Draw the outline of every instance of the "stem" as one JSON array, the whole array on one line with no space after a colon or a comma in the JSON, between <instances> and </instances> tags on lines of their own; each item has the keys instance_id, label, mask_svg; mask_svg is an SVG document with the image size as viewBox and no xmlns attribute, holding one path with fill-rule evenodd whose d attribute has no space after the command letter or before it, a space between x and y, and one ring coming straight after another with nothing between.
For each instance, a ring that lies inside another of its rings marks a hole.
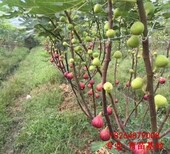
<instances>
[{"instance_id":1,"label":"stem","mask_svg":"<svg viewBox=\"0 0 170 154\"><path fill-rule=\"evenodd\" d=\"M124 127L124 125L123 125L121 120L120 120L116 106L116 105L111 94L109 92L109 96L111 100L112 105L114 112L113 113L117 124L119 128L122 132L125 132Z\"/></svg>"},{"instance_id":2,"label":"stem","mask_svg":"<svg viewBox=\"0 0 170 154\"><path fill-rule=\"evenodd\" d=\"M150 60L149 49L149 39L147 35L148 35L147 23L147 19L144 7L143 0L137 0L137 5L141 22L143 23L145 28L143 34L143 40L146 40L142 42L143 48L143 58L145 65L145 67L147 75L147 89L150 95L149 100L150 115L151 119L150 118L151 124L151 131L153 132L157 132L157 121L155 105L154 100L153 83L153 75L152 68ZM158 140L157 138L153 138L153 142L154 146L153 151L154 154L158 153L158 151L156 147L157 142L158 144Z\"/></svg>"},{"instance_id":3,"label":"stem","mask_svg":"<svg viewBox=\"0 0 170 154\"><path fill-rule=\"evenodd\" d=\"M76 84L80 95L82 99L84 105L88 113L88 117L92 119L93 117L90 111L88 106L87 105L84 97L82 92L80 88L78 79L76 75L77 75L77 71L76 70L74 62L73 65L73 71L75 79ZM70 40L70 42L70 48L72 57L74 60L74 55L73 46L71 42ZM71 33L70 39L71 40L72 39L72 35Z\"/></svg>"},{"instance_id":4,"label":"stem","mask_svg":"<svg viewBox=\"0 0 170 154\"><path fill-rule=\"evenodd\" d=\"M160 126L158 130L158 133L160 133L163 127L170 115L170 108L169 108Z\"/></svg>"},{"instance_id":5,"label":"stem","mask_svg":"<svg viewBox=\"0 0 170 154\"><path fill-rule=\"evenodd\" d=\"M170 128L168 128L160 137L159 139L163 138L165 136L170 133Z\"/></svg>"}]
</instances>

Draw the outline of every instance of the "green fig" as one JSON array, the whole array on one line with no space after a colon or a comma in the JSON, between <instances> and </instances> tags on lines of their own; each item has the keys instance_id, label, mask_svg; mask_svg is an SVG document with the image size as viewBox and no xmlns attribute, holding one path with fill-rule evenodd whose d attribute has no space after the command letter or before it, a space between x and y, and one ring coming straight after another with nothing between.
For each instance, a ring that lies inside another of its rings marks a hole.
<instances>
[{"instance_id":1,"label":"green fig","mask_svg":"<svg viewBox=\"0 0 170 154\"><path fill-rule=\"evenodd\" d=\"M96 69L96 67L92 65L89 67L90 72L91 71L92 71Z\"/></svg>"},{"instance_id":2,"label":"green fig","mask_svg":"<svg viewBox=\"0 0 170 154\"><path fill-rule=\"evenodd\" d=\"M91 42L92 40L92 38L90 36L86 36L85 39L86 42Z\"/></svg>"},{"instance_id":3,"label":"green fig","mask_svg":"<svg viewBox=\"0 0 170 154\"><path fill-rule=\"evenodd\" d=\"M163 67L167 66L169 62L168 58L164 55L157 55L156 59L155 60L155 66L158 67Z\"/></svg>"},{"instance_id":4,"label":"green fig","mask_svg":"<svg viewBox=\"0 0 170 154\"><path fill-rule=\"evenodd\" d=\"M104 26L105 31L106 30L110 29L109 24L109 22L106 22Z\"/></svg>"},{"instance_id":5,"label":"green fig","mask_svg":"<svg viewBox=\"0 0 170 154\"><path fill-rule=\"evenodd\" d=\"M74 38L71 40L72 44L74 44L78 43L78 40Z\"/></svg>"},{"instance_id":6,"label":"green fig","mask_svg":"<svg viewBox=\"0 0 170 154\"><path fill-rule=\"evenodd\" d=\"M63 16L61 16L59 20L61 22L66 22L66 18Z\"/></svg>"},{"instance_id":7,"label":"green fig","mask_svg":"<svg viewBox=\"0 0 170 154\"><path fill-rule=\"evenodd\" d=\"M92 62L93 65L96 66L100 66L100 59L98 58L94 58Z\"/></svg>"},{"instance_id":8,"label":"green fig","mask_svg":"<svg viewBox=\"0 0 170 154\"><path fill-rule=\"evenodd\" d=\"M132 25L130 29L131 33L131 34L135 35L139 35L143 33L144 29L144 26L142 22L138 21L136 22Z\"/></svg>"},{"instance_id":9,"label":"green fig","mask_svg":"<svg viewBox=\"0 0 170 154\"><path fill-rule=\"evenodd\" d=\"M98 58L99 57L99 53L98 52L94 52L93 54L93 58Z\"/></svg>"},{"instance_id":10,"label":"green fig","mask_svg":"<svg viewBox=\"0 0 170 154\"><path fill-rule=\"evenodd\" d=\"M114 11L114 17L116 18L120 16L121 16L121 12L119 8L116 8Z\"/></svg>"},{"instance_id":11,"label":"green fig","mask_svg":"<svg viewBox=\"0 0 170 154\"><path fill-rule=\"evenodd\" d=\"M90 56L93 52L93 51L89 49L87 52Z\"/></svg>"},{"instance_id":12,"label":"green fig","mask_svg":"<svg viewBox=\"0 0 170 154\"><path fill-rule=\"evenodd\" d=\"M137 90L137 89L141 89L144 83L142 78L138 77L136 77L133 81L132 79L131 85L132 89Z\"/></svg>"},{"instance_id":13,"label":"green fig","mask_svg":"<svg viewBox=\"0 0 170 154\"><path fill-rule=\"evenodd\" d=\"M135 48L139 46L140 42L139 38L135 35L132 35L127 41L127 45L128 47Z\"/></svg>"},{"instance_id":14,"label":"green fig","mask_svg":"<svg viewBox=\"0 0 170 154\"><path fill-rule=\"evenodd\" d=\"M168 104L167 99L163 96L159 94L157 94L154 98L155 104L157 108L166 107Z\"/></svg>"},{"instance_id":15,"label":"green fig","mask_svg":"<svg viewBox=\"0 0 170 154\"><path fill-rule=\"evenodd\" d=\"M114 51L113 57L117 59L123 58L122 57L122 53L120 51L116 51L115 53Z\"/></svg>"},{"instance_id":16,"label":"green fig","mask_svg":"<svg viewBox=\"0 0 170 154\"><path fill-rule=\"evenodd\" d=\"M103 8L102 10L102 5L100 4L96 4L94 7L94 13L98 13L102 12Z\"/></svg>"},{"instance_id":17,"label":"green fig","mask_svg":"<svg viewBox=\"0 0 170 154\"><path fill-rule=\"evenodd\" d=\"M113 88L113 86L110 82L106 82L103 86L104 90L108 93L110 93Z\"/></svg>"},{"instance_id":18,"label":"green fig","mask_svg":"<svg viewBox=\"0 0 170 154\"><path fill-rule=\"evenodd\" d=\"M109 38L113 38L116 34L116 32L112 29L108 29L106 32L106 36Z\"/></svg>"},{"instance_id":19,"label":"green fig","mask_svg":"<svg viewBox=\"0 0 170 154\"><path fill-rule=\"evenodd\" d=\"M146 2L144 5L145 11L147 15L152 14L150 15L154 14L155 8L155 7L152 2Z\"/></svg>"},{"instance_id":20,"label":"green fig","mask_svg":"<svg viewBox=\"0 0 170 154\"><path fill-rule=\"evenodd\" d=\"M68 24L67 28L70 30L73 30L73 25L72 24Z\"/></svg>"}]
</instances>

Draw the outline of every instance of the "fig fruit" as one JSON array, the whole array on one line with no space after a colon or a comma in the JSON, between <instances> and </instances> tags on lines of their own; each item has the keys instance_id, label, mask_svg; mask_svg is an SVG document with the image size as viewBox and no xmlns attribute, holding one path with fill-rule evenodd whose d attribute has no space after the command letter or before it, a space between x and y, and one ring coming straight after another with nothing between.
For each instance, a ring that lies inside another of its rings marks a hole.
<instances>
[{"instance_id":1,"label":"fig fruit","mask_svg":"<svg viewBox=\"0 0 170 154\"><path fill-rule=\"evenodd\" d=\"M100 62L99 58L94 58L92 62L92 65L96 66L100 66Z\"/></svg>"},{"instance_id":2,"label":"fig fruit","mask_svg":"<svg viewBox=\"0 0 170 154\"><path fill-rule=\"evenodd\" d=\"M103 8L102 10L102 5L100 4L96 4L94 7L94 13L98 13L102 12Z\"/></svg>"},{"instance_id":3,"label":"fig fruit","mask_svg":"<svg viewBox=\"0 0 170 154\"><path fill-rule=\"evenodd\" d=\"M139 77L136 77L133 81L132 79L131 85L132 89L137 90L137 89L141 89L143 85L143 79Z\"/></svg>"},{"instance_id":4,"label":"fig fruit","mask_svg":"<svg viewBox=\"0 0 170 154\"><path fill-rule=\"evenodd\" d=\"M104 90L109 93L112 91L113 87L113 86L110 82L106 82L103 86Z\"/></svg>"},{"instance_id":5,"label":"fig fruit","mask_svg":"<svg viewBox=\"0 0 170 154\"><path fill-rule=\"evenodd\" d=\"M108 29L106 32L106 36L109 38L113 38L116 34L116 32L112 29Z\"/></svg>"},{"instance_id":6,"label":"fig fruit","mask_svg":"<svg viewBox=\"0 0 170 154\"><path fill-rule=\"evenodd\" d=\"M139 36L132 35L127 41L127 45L128 47L135 48L139 46L140 42L139 38L137 37Z\"/></svg>"},{"instance_id":7,"label":"fig fruit","mask_svg":"<svg viewBox=\"0 0 170 154\"><path fill-rule=\"evenodd\" d=\"M117 59L123 58L122 57L122 53L120 51L116 51L115 53L114 51L113 57Z\"/></svg>"},{"instance_id":8,"label":"fig fruit","mask_svg":"<svg viewBox=\"0 0 170 154\"><path fill-rule=\"evenodd\" d=\"M167 66L169 61L167 57L164 55L157 55L156 59L155 60L155 66L158 67L163 67Z\"/></svg>"},{"instance_id":9,"label":"fig fruit","mask_svg":"<svg viewBox=\"0 0 170 154\"><path fill-rule=\"evenodd\" d=\"M94 117L91 123L94 127L98 128L102 128L104 124L103 119L101 113L100 113L95 117Z\"/></svg>"},{"instance_id":10,"label":"fig fruit","mask_svg":"<svg viewBox=\"0 0 170 154\"><path fill-rule=\"evenodd\" d=\"M100 136L101 140L106 141L108 141L110 138L110 133L108 128L106 126L106 128L100 131Z\"/></svg>"},{"instance_id":11,"label":"fig fruit","mask_svg":"<svg viewBox=\"0 0 170 154\"><path fill-rule=\"evenodd\" d=\"M136 22L131 26L130 30L131 34L135 35L139 35L143 33L144 29L144 26L142 22L138 21Z\"/></svg>"},{"instance_id":12,"label":"fig fruit","mask_svg":"<svg viewBox=\"0 0 170 154\"><path fill-rule=\"evenodd\" d=\"M168 104L167 99L163 96L159 94L157 94L154 98L155 104L157 108L166 107Z\"/></svg>"}]
</instances>

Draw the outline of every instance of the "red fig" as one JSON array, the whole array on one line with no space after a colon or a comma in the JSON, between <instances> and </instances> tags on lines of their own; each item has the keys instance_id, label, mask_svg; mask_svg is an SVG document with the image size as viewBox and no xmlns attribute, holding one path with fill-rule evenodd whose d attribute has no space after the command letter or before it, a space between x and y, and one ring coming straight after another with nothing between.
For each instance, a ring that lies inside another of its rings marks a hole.
<instances>
[{"instance_id":1,"label":"red fig","mask_svg":"<svg viewBox=\"0 0 170 154\"><path fill-rule=\"evenodd\" d=\"M89 82L92 86L95 82L92 78Z\"/></svg>"},{"instance_id":2,"label":"red fig","mask_svg":"<svg viewBox=\"0 0 170 154\"><path fill-rule=\"evenodd\" d=\"M95 97L98 98L101 96L97 93L95 93Z\"/></svg>"},{"instance_id":3,"label":"red fig","mask_svg":"<svg viewBox=\"0 0 170 154\"><path fill-rule=\"evenodd\" d=\"M130 82L128 80L126 83L126 87L130 87Z\"/></svg>"},{"instance_id":4,"label":"red fig","mask_svg":"<svg viewBox=\"0 0 170 154\"><path fill-rule=\"evenodd\" d=\"M164 84L166 81L166 79L162 77L159 78L159 83L162 84Z\"/></svg>"},{"instance_id":5,"label":"red fig","mask_svg":"<svg viewBox=\"0 0 170 154\"><path fill-rule=\"evenodd\" d=\"M86 72L83 76L83 77L85 80L89 78L88 74Z\"/></svg>"},{"instance_id":6,"label":"red fig","mask_svg":"<svg viewBox=\"0 0 170 154\"><path fill-rule=\"evenodd\" d=\"M91 123L94 127L98 128L102 128L104 124L103 119L101 115L101 111L96 117L94 117Z\"/></svg>"},{"instance_id":7,"label":"red fig","mask_svg":"<svg viewBox=\"0 0 170 154\"><path fill-rule=\"evenodd\" d=\"M89 82L88 87L89 88L93 87L92 86Z\"/></svg>"},{"instance_id":8,"label":"red fig","mask_svg":"<svg viewBox=\"0 0 170 154\"><path fill-rule=\"evenodd\" d=\"M115 83L117 86L119 84L119 80L116 80Z\"/></svg>"},{"instance_id":9,"label":"red fig","mask_svg":"<svg viewBox=\"0 0 170 154\"><path fill-rule=\"evenodd\" d=\"M149 95L147 94L146 93L143 97L144 100L148 100L149 99Z\"/></svg>"},{"instance_id":10,"label":"red fig","mask_svg":"<svg viewBox=\"0 0 170 154\"><path fill-rule=\"evenodd\" d=\"M81 82L79 84L81 90L83 90L85 87L85 83Z\"/></svg>"},{"instance_id":11,"label":"red fig","mask_svg":"<svg viewBox=\"0 0 170 154\"><path fill-rule=\"evenodd\" d=\"M108 128L106 126L106 128L100 131L100 136L101 140L106 141L108 141L110 138L110 133Z\"/></svg>"},{"instance_id":12,"label":"red fig","mask_svg":"<svg viewBox=\"0 0 170 154\"><path fill-rule=\"evenodd\" d=\"M110 115L112 114L112 109L109 105L107 108L107 112L109 116Z\"/></svg>"},{"instance_id":13,"label":"red fig","mask_svg":"<svg viewBox=\"0 0 170 154\"><path fill-rule=\"evenodd\" d=\"M67 70L64 74L64 77L67 77L68 72Z\"/></svg>"},{"instance_id":14,"label":"red fig","mask_svg":"<svg viewBox=\"0 0 170 154\"><path fill-rule=\"evenodd\" d=\"M102 83L99 83L96 87L97 92L98 91L102 91L103 85L102 87Z\"/></svg>"},{"instance_id":15,"label":"red fig","mask_svg":"<svg viewBox=\"0 0 170 154\"><path fill-rule=\"evenodd\" d=\"M92 89L88 91L88 95L93 95L93 93Z\"/></svg>"},{"instance_id":16,"label":"red fig","mask_svg":"<svg viewBox=\"0 0 170 154\"><path fill-rule=\"evenodd\" d=\"M73 76L74 77L72 72L71 72L67 74L67 78L71 80L72 78L73 80Z\"/></svg>"}]
</instances>

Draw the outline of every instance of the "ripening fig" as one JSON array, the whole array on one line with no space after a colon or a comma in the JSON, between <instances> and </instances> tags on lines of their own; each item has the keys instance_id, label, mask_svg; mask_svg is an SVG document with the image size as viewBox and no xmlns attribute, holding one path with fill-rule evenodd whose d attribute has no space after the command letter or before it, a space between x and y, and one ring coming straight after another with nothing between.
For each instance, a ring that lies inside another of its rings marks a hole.
<instances>
[{"instance_id":1,"label":"ripening fig","mask_svg":"<svg viewBox=\"0 0 170 154\"><path fill-rule=\"evenodd\" d=\"M93 92L91 88L87 93L90 97L91 96L93 95Z\"/></svg>"},{"instance_id":2,"label":"ripening fig","mask_svg":"<svg viewBox=\"0 0 170 154\"><path fill-rule=\"evenodd\" d=\"M92 86L95 82L92 78L89 82Z\"/></svg>"},{"instance_id":3,"label":"ripening fig","mask_svg":"<svg viewBox=\"0 0 170 154\"><path fill-rule=\"evenodd\" d=\"M116 19L118 17L121 16L121 12L119 8L117 8L114 10L114 14L113 14Z\"/></svg>"},{"instance_id":4,"label":"ripening fig","mask_svg":"<svg viewBox=\"0 0 170 154\"><path fill-rule=\"evenodd\" d=\"M70 72L66 71L64 74L64 78L65 76L67 79L67 74Z\"/></svg>"},{"instance_id":5,"label":"ripening fig","mask_svg":"<svg viewBox=\"0 0 170 154\"><path fill-rule=\"evenodd\" d=\"M106 36L109 38L113 38L116 34L116 32L112 29L108 29L106 32Z\"/></svg>"},{"instance_id":6,"label":"ripening fig","mask_svg":"<svg viewBox=\"0 0 170 154\"><path fill-rule=\"evenodd\" d=\"M100 95L97 93L95 93L95 97L98 98L100 98Z\"/></svg>"},{"instance_id":7,"label":"ripening fig","mask_svg":"<svg viewBox=\"0 0 170 154\"><path fill-rule=\"evenodd\" d=\"M110 115L112 114L112 109L110 105L107 107L107 114Z\"/></svg>"},{"instance_id":8,"label":"ripening fig","mask_svg":"<svg viewBox=\"0 0 170 154\"><path fill-rule=\"evenodd\" d=\"M92 125L93 126L97 128L102 128L104 124L103 119L101 113L102 115L101 111L96 117L94 117L91 123Z\"/></svg>"},{"instance_id":9,"label":"ripening fig","mask_svg":"<svg viewBox=\"0 0 170 154\"><path fill-rule=\"evenodd\" d=\"M117 85L121 82L118 80L116 80L115 83Z\"/></svg>"},{"instance_id":10,"label":"ripening fig","mask_svg":"<svg viewBox=\"0 0 170 154\"><path fill-rule=\"evenodd\" d=\"M83 76L83 77L86 81L89 77L87 73L86 72Z\"/></svg>"},{"instance_id":11,"label":"ripening fig","mask_svg":"<svg viewBox=\"0 0 170 154\"><path fill-rule=\"evenodd\" d=\"M152 2L146 2L144 5L145 11L147 15L152 14L150 15L154 14L155 8L155 7Z\"/></svg>"},{"instance_id":12,"label":"ripening fig","mask_svg":"<svg viewBox=\"0 0 170 154\"><path fill-rule=\"evenodd\" d=\"M140 42L139 38L137 37L139 36L133 35L127 40L127 46L133 48L135 48L139 46Z\"/></svg>"},{"instance_id":13,"label":"ripening fig","mask_svg":"<svg viewBox=\"0 0 170 154\"><path fill-rule=\"evenodd\" d=\"M85 83L81 82L79 84L81 90L84 90L85 88Z\"/></svg>"},{"instance_id":14,"label":"ripening fig","mask_svg":"<svg viewBox=\"0 0 170 154\"><path fill-rule=\"evenodd\" d=\"M137 90L137 89L141 89L143 85L143 79L139 77L136 77L133 81L132 79L131 85L132 89Z\"/></svg>"},{"instance_id":15,"label":"ripening fig","mask_svg":"<svg viewBox=\"0 0 170 154\"><path fill-rule=\"evenodd\" d=\"M113 86L110 82L106 82L103 86L104 90L109 93L112 91L113 87Z\"/></svg>"},{"instance_id":16,"label":"ripening fig","mask_svg":"<svg viewBox=\"0 0 170 154\"><path fill-rule=\"evenodd\" d=\"M118 59L122 58L122 53L119 51L115 51L113 55L114 58Z\"/></svg>"},{"instance_id":17,"label":"ripening fig","mask_svg":"<svg viewBox=\"0 0 170 154\"><path fill-rule=\"evenodd\" d=\"M100 83L96 86L96 90L100 92L100 90L101 92L103 88L102 83Z\"/></svg>"},{"instance_id":18,"label":"ripening fig","mask_svg":"<svg viewBox=\"0 0 170 154\"><path fill-rule=\"evenodd\" d=\"M164 84L166 81L166 79L162 77L159 78L159 83L162 84Z\"/></svg>"},{"instance_id":19,"label":"ripening fig","mask_svg":"<svg viewBox=\"0 0 170 154\"><path fill-rule=\"evenodd\" d=\"M67 74L67 78L71 80L71 78L72 80L74 76L72 72L70 72Z\"/></svg>"},{"instance_id":20,"label":"ripening fig","mask_svg":"<svg viewBox=\"0 0 170 154\"><path fill-rule=\"evenodd\" d=\"M138 21L136 22L131 26L130 30L131 34L135 35L139 35L143 33L144 29L144 26L142 22Z\"/></svg>"},{"instance_id":21,"label":"ripening fig","mask_svg":"<svg viewBox=\"0 0 170 154\"><path fill-rule=\"evenodd\" d=\"M167 99L163 96L159 94L157 94L154 98L155 104L157 108L166 107L168 104Z\"/></svg>"},{"instance_id":22,"label":"ripening fig","mask_svg":"<svg viewBox=\"0 0 170 154\"><path fill-rule=\"evenodd\" d=\"M130 87L130 82L128 80L126 83L126 87Z\"/></svg>"},{"instance_id":23,"label":"ripening fig","mask_svg":"<svg viewBox=\"0 0 170 154\"><path fill-rule=\"evenodd\" d=\"M88 88L92 88L92 86L89 82L88 87Z\"/></svg>"},{"instance_id":24,"label":"ripening fig","mask_svg":"<svg viewBox=\"0 0 170 154\"><path fill-rule=\"evenodd\" d=\"M98 13L102 12L103 8L102 10L102 5L100 4L96 4L94 7L94 13Z\"/></svg>"},{"instance_id":25,"label":"ripening fig","mask_svg":"<svg viewBox=\"0 0 170 154\"><path fill-rule=\"evenodd\" d=\"M147 101L148 99L149 101L149 94L145 94L143 97L143 99Z\"/></svg>"},{"instance_id":26,"label":"ripening fig","mask_svg":"<svg viewBox=\"0 0 170 154\"><path fill-rule=\"evenodd\" d=\"M156 59L155 60L155 66L158 67L163 67L167 66L169 62L168 58L164 55L157 55Z\"/></svg>"},{"instance_id":27,"label":"ripening fig","mask_svg":"<svg viewBox=\"0 0 170 154\"><path fill-rule=\"evenodd\" d=\"M100 136L101 140L106 141L110 140L110 133L108 127L106 127L106 128L100 131Z\"/></svg>"},{"instance_id":28,"label":"ripening fig","mask_svg":"<svg viewBox=\"0 0 170 154\"><path fill-rule=\"evenodd\" d=\"M94 58L92 62L92 65L97 66L97 67L100 66L100 59L98 58Z\"/></svg>"}]
</instances>

